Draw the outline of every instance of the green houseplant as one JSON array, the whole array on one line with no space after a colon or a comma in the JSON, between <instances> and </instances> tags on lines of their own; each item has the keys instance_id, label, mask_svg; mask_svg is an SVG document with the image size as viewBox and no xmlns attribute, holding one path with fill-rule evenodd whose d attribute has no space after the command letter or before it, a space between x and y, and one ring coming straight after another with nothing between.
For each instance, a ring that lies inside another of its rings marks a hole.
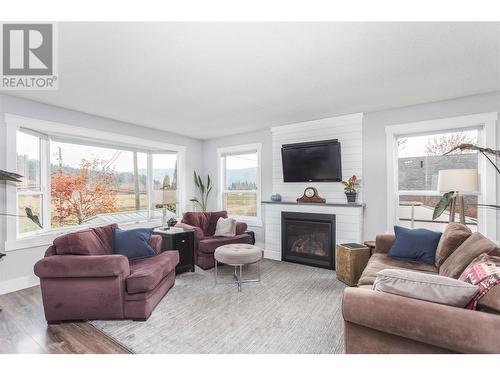
<instances>
[{"instance_id":1,"label":"green houseplant","mask_svg":"<svg viewBox=\"0 0 500 375\"><path fill-rule=\"evenodd\" d=\"M347 200L348 203L354 203L356 202L357 192L357 188L359 185L359 181L356 175L352 175L347 181L342 181L345 187L344 188L345 193Z\"/></svg>"},{"instance_id":2,"label":"green houseplant","mask_svg":"<svg viewBox=\"0 0 500 375\"><path fill-rule=\"evenodd\" d=\"M0 181L11 182L17 183L21 182L20 178L24 177L23 176L16 173L0 170ZM26 216L22 216L14 214L2 213L0 213L0 215L6 216L19 217L27 217L32 221L39 227L42 228L42 226L37 215L34 215L31 209L32 208L26 207L25 210Z\"/></svg>"},{"instance_id":3,"label":"green houseplant","mask_svg":"<svg viewBox=\"0 0 500 375\"><path fill-rule=\"evenodd\" d=\"M194 170L194 182L197 189L199 193L199 198L197 197L191 198L190 201L198 205L203 212L207 211L208 197L213 187L211 180L209 175L207 175L207 179L206 183L203 182L200 175L198 175Z\"/></svg>"}]
</instances>

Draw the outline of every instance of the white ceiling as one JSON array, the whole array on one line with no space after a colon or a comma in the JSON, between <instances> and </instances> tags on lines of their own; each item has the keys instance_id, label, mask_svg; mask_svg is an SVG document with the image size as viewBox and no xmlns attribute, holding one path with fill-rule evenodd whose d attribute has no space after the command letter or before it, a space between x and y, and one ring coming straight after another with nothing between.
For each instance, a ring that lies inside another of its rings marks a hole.
<instances>
[{"instance_id":1,"label":"white ceiling","mask_svg":"<svg viewBox=\"0 0 500 375\"><path fill-rule=\"evenodd\" d=\"M500 90L500 23L60 23L59 28L59 91L10 92L10 94L72 109L203 139L267 128L273 126L362 111L366 112Z\"/></svg>"}]
</instances>

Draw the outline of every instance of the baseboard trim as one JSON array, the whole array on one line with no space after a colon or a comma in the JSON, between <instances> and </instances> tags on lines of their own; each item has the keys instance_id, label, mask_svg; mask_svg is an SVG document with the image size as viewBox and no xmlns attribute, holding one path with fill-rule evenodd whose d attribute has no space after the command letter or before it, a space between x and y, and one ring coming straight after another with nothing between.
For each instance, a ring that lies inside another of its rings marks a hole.
<instances>
[{"instance_id":1,"label":"baseboard trim","mask_svg":"<svg viewBox=\"0 0 500 375\"><path fill-rule=\"evenodd\" d=\"M281 261L281 253L276 252L272 251L266 251L265 249L264 254L264 258L269 259L280 261Z\"/></svg>"},{"instance_id":2,"label":"baseboard trim","mask_svg":"<svg viewBox=\"0 0 500 375\"><path fill-rule=\"evenodd\" d=\"M29 275L31 276L26 276L18 278L8 280L0 282L0 295L9 293L39 285L39 278L34 275Z\"/></svg>"}]
</instances>

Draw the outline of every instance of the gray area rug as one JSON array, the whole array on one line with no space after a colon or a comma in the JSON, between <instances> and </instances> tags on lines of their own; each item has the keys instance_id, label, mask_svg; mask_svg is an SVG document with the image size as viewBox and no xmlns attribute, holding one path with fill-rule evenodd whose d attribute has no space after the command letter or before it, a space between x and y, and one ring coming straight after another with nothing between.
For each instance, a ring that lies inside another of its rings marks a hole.
<instances>
[{"instance_id":1,"label":"gray area rug","mask_svg":"<svg viewBox=\"0 0 500 375\"><path fill-rule=\"evenodd\" d=\"M178 274L175 285L163 299L146 322L122 321L92 321L95 327L136 353L343 353L343 327L341 311L341 296L345 285L338 281L334 271L283 262L264 260L261 265L262 279L260 283L245 283L239 294L235 285L214 285L213 270L204 271L198 268L195 273ZM232 267L221 267L227 281L231 278ZM256 273L255 265L244 271L250 277Z\"/></svg>"}]
</instances>

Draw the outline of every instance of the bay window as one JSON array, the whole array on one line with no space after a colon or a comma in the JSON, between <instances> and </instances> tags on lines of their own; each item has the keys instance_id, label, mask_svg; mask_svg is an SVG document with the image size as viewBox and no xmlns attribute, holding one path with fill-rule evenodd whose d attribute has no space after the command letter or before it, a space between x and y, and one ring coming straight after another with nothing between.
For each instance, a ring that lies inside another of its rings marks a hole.
<instances>
[{"instance_id":1,"label":"bay window","mask_svg":"<svg viewBox=\"0 0 500 375\"><path fill-rule=\"evenodd\" d=\"M110 223L131 223L151 220L161 215L155 207L154 191L160 189L174 190L176 197L179 186L178 173L179 152L166 150L142 148L136 145L126 146L120 143L114 144L102 143L97 140L91 140L46 134L19 126L14 132L16 143L16 171L23 176L21 183L15 185L16 203L18 215L16 222L16 238L25 237L38 233L70 227L103 225ZM42 229L26 217L25 208L29 208L40 218ZM172 216L179 214L179 205L176 203L166 206Z\"/></svg>"}]
</instances>

